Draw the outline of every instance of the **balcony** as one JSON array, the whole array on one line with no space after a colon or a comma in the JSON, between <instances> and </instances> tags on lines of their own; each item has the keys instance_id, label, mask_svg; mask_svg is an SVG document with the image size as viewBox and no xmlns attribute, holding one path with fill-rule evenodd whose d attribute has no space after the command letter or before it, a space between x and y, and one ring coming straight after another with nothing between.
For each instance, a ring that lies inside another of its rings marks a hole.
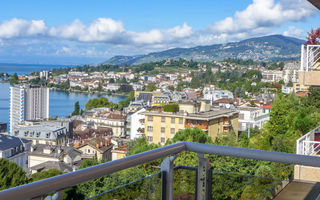
<instances>
[{"instance_id":1,"label":"balcony","mask_svg":"<svg viewBox=\"0 0 320 200\"><path fill-rule=\"evenodd\" d=\"M201 129L206 131L207 129L208 131L208 125L198 124L185 124L185 128L192 128L197 127Z\"/></svg>"},{"instance_id":2,"label":"balcony","mask_svg":"<svg viewBox=\"0 0 320 200\"><path fill-rule=\"evenodd\" d=\"M47 199L59 199L64 195L64 190L73 186L107 175L161 158L165 158L162 162L159 171L151 175L101 193L88 199L96 200L101 199L167 199L171 200L190 199L202 200L206 199L224 199L224 194L230 190L230 188L235 188L241 192L258 190L257 196L250 198L241 198L244 199L274 199L278 200L287 199L293 200L298 199L317 199L320 193L319 183L310 182L302 182L295 180L283 180L222 171L216 171L210 167L209 159L204 158L208 154L213 154L221 156L226 156L282 163L303 165L307 166L320 167L320 157L258 150L187 142L181 142L156 149L120 159L104 163L94 166L24 185L0 191L0 199L40 199L44 197ZM175 166L174 161L182 151L196 152L198 156L198 166ZM258 189L255 183L262 183ZM46 195L54 193L52 197ZM232 199L241 199L239 196ZM226 183L232 184L232 187Z\"/></svg>"}]
</instances>

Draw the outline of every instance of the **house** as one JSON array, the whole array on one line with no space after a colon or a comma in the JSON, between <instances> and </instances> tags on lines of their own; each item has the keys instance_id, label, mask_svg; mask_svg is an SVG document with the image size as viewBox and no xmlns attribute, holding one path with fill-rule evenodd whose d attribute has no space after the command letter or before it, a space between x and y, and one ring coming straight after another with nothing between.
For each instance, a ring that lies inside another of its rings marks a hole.
<instances>
[{"instance_id":1,"label":"house","mask_svg":"<svg viewBox=\"0 0 320 200\"><path fill-rule=\"evenodd\" d=\"M78 168L81 161L81 152L73 147L62 146L50 145L41 144L37 144L32 146L31 150L28 155L29 163L28 167L31 169L31 173L35 173L41 171L55 168L61 171L65 172L69 172L73 171Z\"/></svg>"},{"instance_id":2,"label":"house","mask_svg":"<svg viewBox=\"0 0 320 200\"><path fill-rule=\"evenodd\" d=\"M246 106L242 107L238 107L239 115L239 121L238 119L239 124L238 126L240 132L245 131L250 128L254 128L257 127L260 129L262 128L263 124L264 124L271 119L270 118L268 111L264 111L266 110L262 108L253 107L249 107Z\"/></svg>"},{"instance_id":3,"label":"house","mask_svg":"<svg viewBox=\"0 0 320 200\"><path fill-rule=\"evenodd\" d=\"M0 135L0 158L6 158L27 170L28 166L28 156L27 152L31 149L32 141L12 136L1 134Z\"/></svg>"},{"instance_id":4,"label":"house","mask_svg":"<svg viewBox=\"0 0 320 200\"><path fill-rule=\"evenodd\" d=\"M113 145L110 138L101 137L97 137L89 140L83 141L77 148L78 150L82 152L82 158L95 158L99 160L101 160L110 161L112 158L111 152Z\"/></svg>"}]
</instances>

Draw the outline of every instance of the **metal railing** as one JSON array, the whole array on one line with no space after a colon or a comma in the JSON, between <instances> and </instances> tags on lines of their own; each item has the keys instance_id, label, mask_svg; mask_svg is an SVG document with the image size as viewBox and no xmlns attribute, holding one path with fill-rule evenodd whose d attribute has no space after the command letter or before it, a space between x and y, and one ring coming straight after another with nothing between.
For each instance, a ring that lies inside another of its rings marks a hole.
<instances>
[{"instance_id":1,"label":"metal railing","mask_svg":"<svg viewBox=\"0 0 320 200\"><path fill-rule=\"evenodd\" d=\"M0 199L13 199L17 200L22 199L37 199L50 193L55 192L61 195L64 189L103 176L144 163L154 160L170 156L163 161L161 165L161 170L165 175L164 193L162 199L172 199L173 166L174 156L183 151L197 152L199 158L198 167L198 178L197 199L203 199L203 193L198 191L203 191L204 180L203 177L203 169L207 169L206 160L203 154L214 154L224 156L228 156L251 159L277 162L282 163L303 165L316 167L320 167L320 157L294 154L287 153L266 151L233 147L187 142L181 142L149 151L127 157L117 160L104 163L94 166L61 175L20 186L1 191L0 192Z\"/></svg>"}]
</instances>

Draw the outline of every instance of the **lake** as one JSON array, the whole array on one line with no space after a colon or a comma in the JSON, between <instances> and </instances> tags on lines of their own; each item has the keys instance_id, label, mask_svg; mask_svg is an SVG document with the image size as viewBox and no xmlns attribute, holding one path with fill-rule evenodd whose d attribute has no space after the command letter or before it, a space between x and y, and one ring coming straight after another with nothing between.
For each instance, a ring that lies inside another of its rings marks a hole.
<instances>
[{"instance_id":1,"label":"lake","mask_svg":"<svg viewBox=\"0 0 320 200\"><path fill-rule=\"evenodd\" d=\"M99 98L100 96L104 96L108 98L111 102L117 103L122 100L126 99L126 96L116 96L100 95L96 95L81 93L73 93L61 91L54 90L50 90L49 110L50 116L54 117L56 116L60 117L64 117L69 115L73 112L75 101L79 101L81 109L83 109L86 102L90 99L95 98ZM9 90L10 84L8 83L0 83L0 122L9 122L9 118L10 102Z\"/></svg>"},{"instance_id":2,"label":"lake","mask_svg":"<svg viewBox=\"0 0 320 200\"><path fill-rule=\"evenodd\" d=\"M24 75L29 74L32 72L37 72L45 70L48 70L56 68L74 67L75 66L59 65L48 65L30 64L12 64L0 63L0 72L11 74L17 73L19 75Z\"/></svg>"}]
</instances>

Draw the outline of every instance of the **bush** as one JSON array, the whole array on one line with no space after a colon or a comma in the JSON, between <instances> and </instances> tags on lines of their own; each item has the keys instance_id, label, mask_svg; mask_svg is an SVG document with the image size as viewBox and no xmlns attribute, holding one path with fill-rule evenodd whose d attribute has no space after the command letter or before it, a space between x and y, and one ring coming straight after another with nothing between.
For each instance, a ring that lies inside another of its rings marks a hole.
<instances>
[{"instance_id":1,"label":"bush","mask_svg":"<svg viewBox=\"0 0 320 200\"><path fill-rule=\"evenodd\" d=\"M178 112L179 110L179 105L177 104L169 104L171 105L166 105L162 108L164 108L164 112Z\"/></svg>"}]
</instances>

